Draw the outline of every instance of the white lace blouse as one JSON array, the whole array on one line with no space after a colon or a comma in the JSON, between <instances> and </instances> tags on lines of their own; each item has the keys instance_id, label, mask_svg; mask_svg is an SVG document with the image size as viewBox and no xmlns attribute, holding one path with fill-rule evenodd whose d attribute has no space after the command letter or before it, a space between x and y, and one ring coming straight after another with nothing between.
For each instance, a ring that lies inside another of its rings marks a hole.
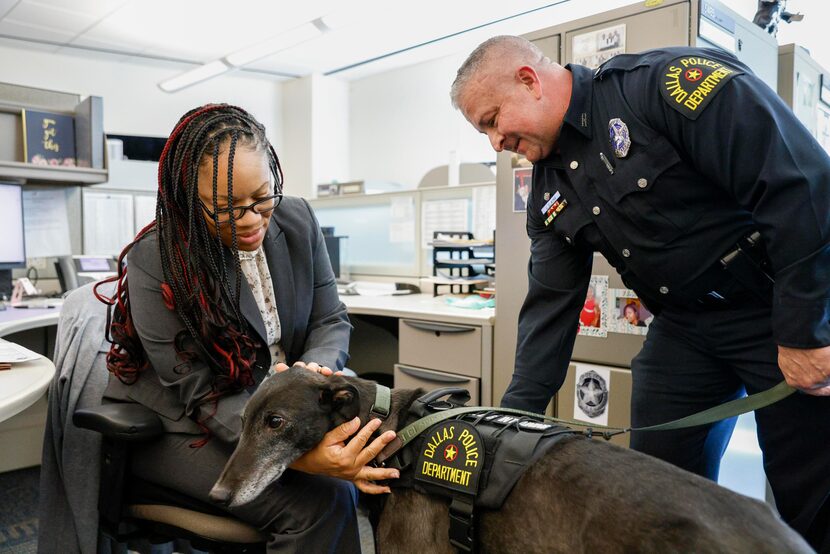
<instances>
[{"instance_id":1,"label":"white lace blouse","mask_svg":"<svg viewBox=\"0 0 830 554\"><path fill-rule=\"evenodd\" d=\"M256 251L250 252L242 251L238 252L242 271L252 291L265 326L268 345L271 355L270 374L278 362L285 362L285 354L281 346L281 329L274 290L274 286L267 263L264 251L261 245Z\"/></svg>"}]
</instances>

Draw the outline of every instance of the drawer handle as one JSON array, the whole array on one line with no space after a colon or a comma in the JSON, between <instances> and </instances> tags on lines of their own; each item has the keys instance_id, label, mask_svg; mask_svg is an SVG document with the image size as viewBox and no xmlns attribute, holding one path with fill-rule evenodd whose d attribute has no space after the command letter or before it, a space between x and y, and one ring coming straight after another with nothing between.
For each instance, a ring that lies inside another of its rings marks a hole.
<instances>
[{"instance_id":1,"label":"drawer handle","mask_svg":"<svg viewBox=\"0 0 830 554\"><path fill-rule=\"evenodd\" d=\"M445 325L437 323L403 320L405 324L416 329L433 332L458 333L466 333L475 331L475 327L464 327Z\"/></svg>"},{"instance_id":2,"label":"drawer handle","mask_svg":"<svg viewBox=\"0 0 830 554\"><path fill-rule=\"evenodd\" d=\"M438 374L417 369L404 367L399 365L398 369L406 375L428 381L443 383L468 383L472 381L468 378L445 374Z\"/></svg>"}]
</instances>

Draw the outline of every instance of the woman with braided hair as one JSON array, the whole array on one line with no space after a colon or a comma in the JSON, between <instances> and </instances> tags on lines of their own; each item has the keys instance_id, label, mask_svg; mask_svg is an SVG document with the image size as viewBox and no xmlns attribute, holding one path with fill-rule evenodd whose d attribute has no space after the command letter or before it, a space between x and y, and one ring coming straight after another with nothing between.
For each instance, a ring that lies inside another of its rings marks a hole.
<instances>
[{"instance_id":1,"label":"woman with braided hair","mask_svg":"<svg viewBox=\"0 0 830 554\"><path fill-rule=\"evenodd\" d=\"M107 360L111 375L105 398L140 403L158 413L167 433L134 455L133 476L177 491L204 502L239 439L242 411L253 390L271 373L297 363L327 376L345 365L351 328L344 305L338 299L334 277L317 220L304 199L283 196L282 169L262 125L241 108L225 105L207 105L186 113L173 130L159 160L156 220L141 231L121 255L128 262L118 277L118 289L112 300L111 348ZM332 430L322 444L304 456L272 487L251 503L227 510L271 534L268 552L360 552L356 521L354 484L367 493L389 492L371 481L396 477L395 470L367 467L356 461L381 450L395 436L390 431L366 445L378 422L371 422L358 432L358 419Z\"/></svg>"}]
</instances>

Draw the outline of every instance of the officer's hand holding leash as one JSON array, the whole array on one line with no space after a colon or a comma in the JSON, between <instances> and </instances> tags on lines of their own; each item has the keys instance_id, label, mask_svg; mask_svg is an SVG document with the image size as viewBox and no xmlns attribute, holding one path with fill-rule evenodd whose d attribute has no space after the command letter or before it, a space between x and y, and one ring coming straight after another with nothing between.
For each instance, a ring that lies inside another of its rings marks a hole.
<instances>
[{"instance_id":1,"label":"officer's hand holding leash","mask_svg":"<svg viewBox=\"0 0 830 554\"><path fill-rule=\"evenodd\" d=\"M788 384L808 394L819 396L830 396L830 346L811 349L788 348L783 346L778 346L778 363Z\"/></svg>"}]
</instances>

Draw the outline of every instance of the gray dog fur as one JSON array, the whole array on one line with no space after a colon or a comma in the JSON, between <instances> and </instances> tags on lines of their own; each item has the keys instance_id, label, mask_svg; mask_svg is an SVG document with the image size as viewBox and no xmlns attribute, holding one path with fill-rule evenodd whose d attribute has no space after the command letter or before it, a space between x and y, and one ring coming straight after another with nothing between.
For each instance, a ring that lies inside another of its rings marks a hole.
<instances>
[{"instance_id":1,"label":"gray dog fur","mask_svg":"<svg viewBox=\"0 0 830 554\"><path fill-rule=\"evenodd\" d=\"M783 523L768 505L722 488L708 480L641 453L581 436L567 437L525 472L499 511L481 511L477 519L479 551L490 553L621 553L625 552L766 553L803 553L814 552L798 534ZM328 430L359 415L365 425L376 390L375 382L339 376L325 377L304 369L292 368L265 381L246 406L241 439L211 493L211 498L234 505L243 504L263 492L294 460L317 444ZM455 553L448 540L448 501L403 488L389 495L375 533L379 553ZM391 414L378 432L403 427L408 408L423 390L392 390ZM273 429L266 423L272 414L284 418L280 428Z\"/></svg>"}]
</instances>

